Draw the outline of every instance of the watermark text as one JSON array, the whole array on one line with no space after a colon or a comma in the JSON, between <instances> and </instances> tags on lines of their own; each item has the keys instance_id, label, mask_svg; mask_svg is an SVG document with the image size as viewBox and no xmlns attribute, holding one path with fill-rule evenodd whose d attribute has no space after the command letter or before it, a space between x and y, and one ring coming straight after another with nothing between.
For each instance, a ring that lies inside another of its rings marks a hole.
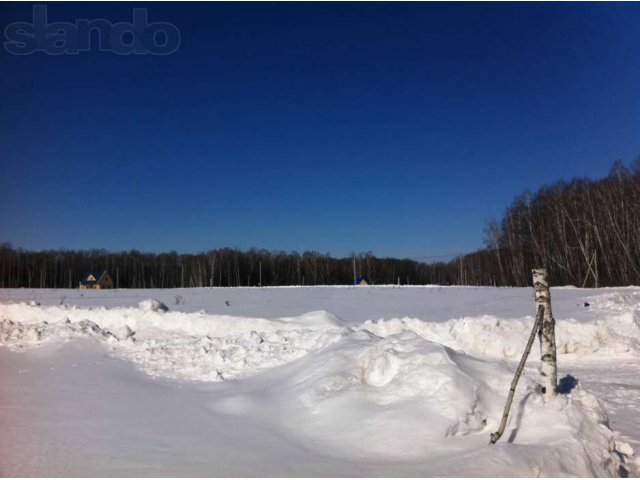
<instances>
[{"instance_id":1,"label":"watermark text","mask_svg":"<svg viewBox=\"0 0 640 480\"><path fill-rule=\"evenodd\" d=\"M46 5L34 5L32 22L13 22L4 28L4 49L14 55L28 55L39 52L51 55L76 54L89 51L110 52L119 55L168 55L177 51L181 42L180 30L170 22L149 22L147 8L134 8L132 22L121 22L113 23L105 19L79 19L74 22L48 22Z\"/></svg>"}]
</instances>

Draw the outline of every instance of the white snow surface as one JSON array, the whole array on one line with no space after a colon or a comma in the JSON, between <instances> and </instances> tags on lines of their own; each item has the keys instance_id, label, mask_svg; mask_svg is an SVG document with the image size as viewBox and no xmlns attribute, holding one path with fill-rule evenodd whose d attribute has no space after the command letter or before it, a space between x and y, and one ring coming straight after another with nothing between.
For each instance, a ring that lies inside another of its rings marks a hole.
<instances>
[{"instance_id":1,"label":"white snow surface","mask_svg":"<svg viewBox=\"0 0 640 480\"><path fill-rule=\"evenodd\" d=\"M543 405L538 386L539 355L536 344L518 387L506 433L497 445L488 446L489 435L498 425L515 368L534 322L532 289L453 287L301 287L269 288L80 291L74 290L0 290L0 366L0 474L7 476L576 476L595 477L639 474L634 449L640 448L640 288L598 289L552 288L562 392L553 404Z\"/></svg>"}]
</instances>

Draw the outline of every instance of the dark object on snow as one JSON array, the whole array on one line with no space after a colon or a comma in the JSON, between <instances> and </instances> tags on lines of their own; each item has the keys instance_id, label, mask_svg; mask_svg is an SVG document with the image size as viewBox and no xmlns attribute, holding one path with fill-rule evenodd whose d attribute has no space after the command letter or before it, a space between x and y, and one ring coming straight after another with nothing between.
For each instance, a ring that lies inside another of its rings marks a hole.
<instances>
[{"instance_id":1,"label":"dark object on snow","mask_svg":"<svg viewBox=\"0 0 640 480\"><path fill-rule=\"evenodd\" d=\"M230 306L230 304L228 300L226 300L225 303L226 306Z\"/></svg>"},{"instance_id":2,"label":"dark object on snow","mask_svg":"<svg viewBox=\"0 0 640 480\"><path fill-rule=\"evenodd\" d=\"M591 305L587 302L584 302L584 307L588 307Z\"/></svg>"},{"instance_id":3,"label":"dark object on snow","mask_svg":"<svg viewBox=\"0 0 640 480\"><path fill-rule=\"evenodd\" d=\"M131 341L135 342L136 340L134 337L134 336L136 332L131 329L128 325L125 325L126 331L125 335L125 339L131 339Z\"/></svg>"},{"instance_id":4,"label":"dark object on snow","mask_svg":"<svg viewBox=\"0 0 640 480\"><path fill-rule=\"evenodd\" d=\"M570 393L578 384L578 380L574 377L569 374L560 379L558 386L558 392L564 394Z\"/></svg>"}]
</instances>

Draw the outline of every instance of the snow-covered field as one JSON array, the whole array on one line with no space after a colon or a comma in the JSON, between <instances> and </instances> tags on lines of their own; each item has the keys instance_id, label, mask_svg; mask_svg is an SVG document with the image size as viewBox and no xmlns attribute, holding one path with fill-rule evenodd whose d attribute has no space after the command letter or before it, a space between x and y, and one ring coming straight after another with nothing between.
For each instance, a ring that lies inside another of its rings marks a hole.
<instances>
[{"instance_id":1,"label":"snow-covered field","mask_svg":"<svg viewBox=\"0 0 640 480\"><path fill-rule=\"evenodd\" d=\"M562 393L553 404L544 406L538 392L538 347L537 342L519 385L506 432L497 445L489 446L489 435L497 428L515 367L532 326L535 309L532 289L452 287L296 287L266 288L80 291L76 290L0 290L0 476L596 476L639 475L634 450L640 449L640 288L592 289L552 288Z\"/></svg>"}]
</instances>

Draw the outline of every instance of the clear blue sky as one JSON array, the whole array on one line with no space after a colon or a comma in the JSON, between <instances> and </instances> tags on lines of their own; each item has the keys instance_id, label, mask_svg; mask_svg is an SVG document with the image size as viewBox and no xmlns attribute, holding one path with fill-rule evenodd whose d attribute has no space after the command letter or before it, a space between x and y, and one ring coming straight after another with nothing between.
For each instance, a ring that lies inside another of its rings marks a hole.
<instances>
[{"instance_id":1,"label":"clear blue sky","mask_svg":"<svg viewBox=\"0 0 640 480\"><path fill-rule=\"evenodd\" d=\"M636 4L248 4L48 4L49 21L73 22L79 18L131 21L133 7L147 7L150 21L172 21L183 35L180 49L170 56L122 56L97 51L52 57L41 53L18 57L0 50L0 239L28 249L93 248L194 252L220 247L315 250L340 256L369 249L378 255L413 257L470 251L482 245L484 220L500 216L516 194L563 177L603 177L616 158L628 162L640 153L640 6ZM0 27L16 21L31 21L31 4L1 4Z\"/></svg>"}]
</instances>

